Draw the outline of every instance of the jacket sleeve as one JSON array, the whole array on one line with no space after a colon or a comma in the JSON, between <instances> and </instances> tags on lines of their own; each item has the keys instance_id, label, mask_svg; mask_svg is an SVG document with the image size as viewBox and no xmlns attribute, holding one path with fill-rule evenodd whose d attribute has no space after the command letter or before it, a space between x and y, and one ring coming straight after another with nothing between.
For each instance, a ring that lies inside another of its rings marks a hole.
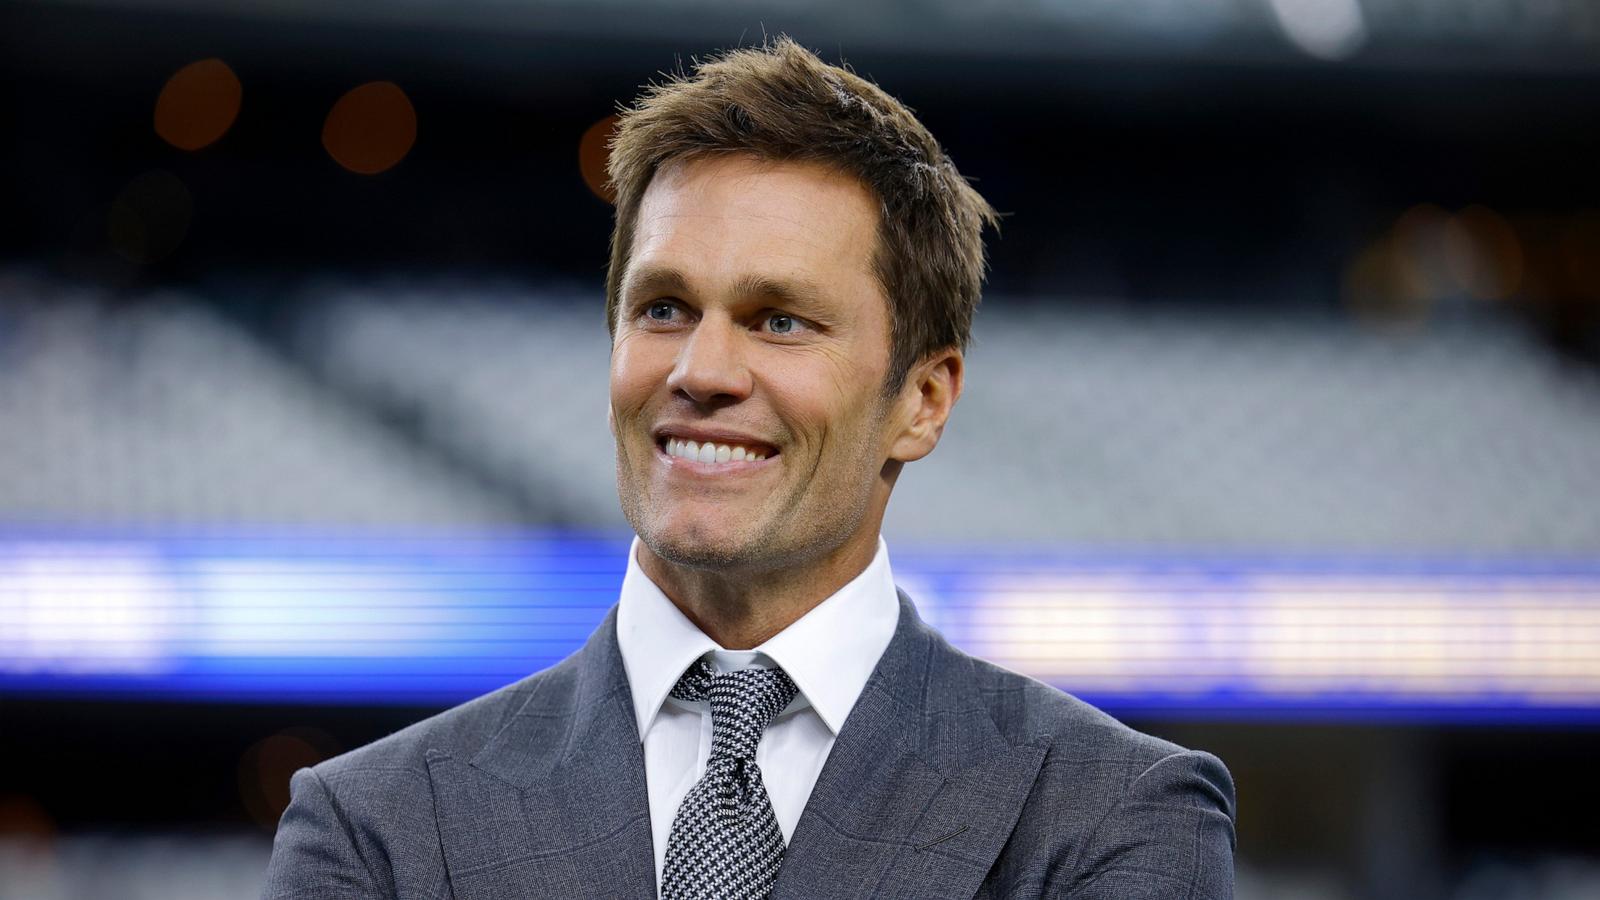
<instances>
[{"instance_id":1,"label":"jacket sleeve","mask_svg":"<svg viewBox=\"0 0 1600 900\"><path fill-rule=\"evenodd\" d=\"M310 900L314 898L337 898L341 900L375 900L391 896L392 892L381 887L357 849L350 825L325 781L312 769L300 769L291 779L291 800L279 822L262 894L263 900Z\"/></svg>"},{"instance_id":2,"label":"jacket sleeve","mask_svg":"<svg viewBox=\"0 0 1600 900\"><path fill-rule=\"evenodd\" d=\"M1220 760L1208 753L1184 750L1161 758L1133 780L1122 799L1099 823L1084 848L1077 875L1066 896L1075 900L1152 900L1181 897L1191 900L1232 900L1234 895L1235 793L1232 778Z\"/></svg>"}]
</instances>

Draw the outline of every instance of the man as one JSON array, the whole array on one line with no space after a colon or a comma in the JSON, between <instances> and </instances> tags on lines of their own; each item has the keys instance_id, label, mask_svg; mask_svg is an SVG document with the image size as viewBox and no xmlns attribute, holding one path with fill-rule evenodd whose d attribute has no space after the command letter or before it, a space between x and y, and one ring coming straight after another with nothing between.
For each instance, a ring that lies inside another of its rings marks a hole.
<instances>
[{"instance_id":1,"label":"man","mask_svg":"<svg viewBox=\"0 0 1600 900\"><path fill-rule=\"evenodd\" d=\"M618 202L607 289L612 348L610 415L622 508L637 533L617 606L581 650L558 666L296 775L267 876L266 897L523 898L527 897L744 898L948 897L1231 898L1234 788L1220 761L1138 733L1057 690L961 654L920 621L911 600L896 591L879 525L901 467L932 452L963 386L963 349L983 276L982 228L995 217L909 110L872 85L782 38L766 47L731 52L648 92L620 121L609 166Z\"/></svg>"}]
</instances>

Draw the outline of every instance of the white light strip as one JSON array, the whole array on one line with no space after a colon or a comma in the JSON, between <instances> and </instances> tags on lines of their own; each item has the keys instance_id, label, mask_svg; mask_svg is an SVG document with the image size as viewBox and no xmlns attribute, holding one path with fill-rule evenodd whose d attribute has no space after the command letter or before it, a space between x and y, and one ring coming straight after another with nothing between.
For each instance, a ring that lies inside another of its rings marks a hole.
<instances>
[{"instance_id":1,"label":"white light strip","mask_svg":"<svg viewBox=\"0 0 1600 900\"><path fill-rule=\"evenodd\" d=\"M18 545L0 557L0 673L33 674L156 674L170 669L180 622L186 615L161 563L139 544L37 544Z\"/></svg>"},{"instance_id":2,"label":"white light strip","mask_svg":"<svg viewBox=\"0 0 1600 900\"><path fill-rule=\"evenodd\" d=\"M1451 704L1490 701L1557 705L1600 705L1600 585L1593 580L1472 580L1455 586L1442 578L1256 576L1227 586L1163 584L1144 578L1049 576L1011 578L990 585L976 597L964 644L973 652L1068 689L1089 692L1200 693L1238 691L1295 697L1359 694Z\"/></svg>"}]
</instances>

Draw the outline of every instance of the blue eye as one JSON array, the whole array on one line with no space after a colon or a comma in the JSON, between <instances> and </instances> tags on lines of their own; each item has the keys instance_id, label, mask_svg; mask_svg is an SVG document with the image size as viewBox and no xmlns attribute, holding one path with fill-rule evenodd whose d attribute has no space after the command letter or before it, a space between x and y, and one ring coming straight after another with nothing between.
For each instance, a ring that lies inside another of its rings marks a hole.
<instances>
[{"instance_id":1,"label":"blue eye","mask_svg":"<svg viewBox=\"0 0 1600 900\"><path fill-rule=\"evenodd\" d=\"M672 317L675 311L674 305L670 303L658 301L650 304L647 309L646 313L649 318L658 321L669 321Z\"/></svg>"},{"instance_id":2,"label":"blue eye","mask_svg":"<svg viewBox=\"0 0 1600 900\"><path fill-rule=\"evenodd\" d=\"M790 316L782 314L774 314L767 319L769 328L773 333L780 334L791 334L796 326L795 320Z\"/></svg>"}]
</instances>

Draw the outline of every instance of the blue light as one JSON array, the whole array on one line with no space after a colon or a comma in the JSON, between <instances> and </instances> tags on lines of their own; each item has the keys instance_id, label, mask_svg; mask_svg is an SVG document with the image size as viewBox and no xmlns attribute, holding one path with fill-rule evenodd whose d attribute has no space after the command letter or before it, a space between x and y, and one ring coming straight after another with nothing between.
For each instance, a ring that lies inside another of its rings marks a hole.
<instances>
[{"instance_id":1,"label":"blue light","mask_svg":"<svg viewBox=\"0 0 1600 900\"><path fill-rule=\"evenodd\" d=\"M1066 551L1043 548L930 547L896 543L891 548L897 579L917 599L920 611L959 646L1129 716L1282 720L1354 719L1393 722L1600 722L1600 560L1333 557ZM81 534L0 535L0 691L38 697L115 697L275 703L451 705L548 667L577 648L615 602L628 537L540 534L513 537L367 537L297 534L214 535Z\"/></svg>"}]
</instances>

